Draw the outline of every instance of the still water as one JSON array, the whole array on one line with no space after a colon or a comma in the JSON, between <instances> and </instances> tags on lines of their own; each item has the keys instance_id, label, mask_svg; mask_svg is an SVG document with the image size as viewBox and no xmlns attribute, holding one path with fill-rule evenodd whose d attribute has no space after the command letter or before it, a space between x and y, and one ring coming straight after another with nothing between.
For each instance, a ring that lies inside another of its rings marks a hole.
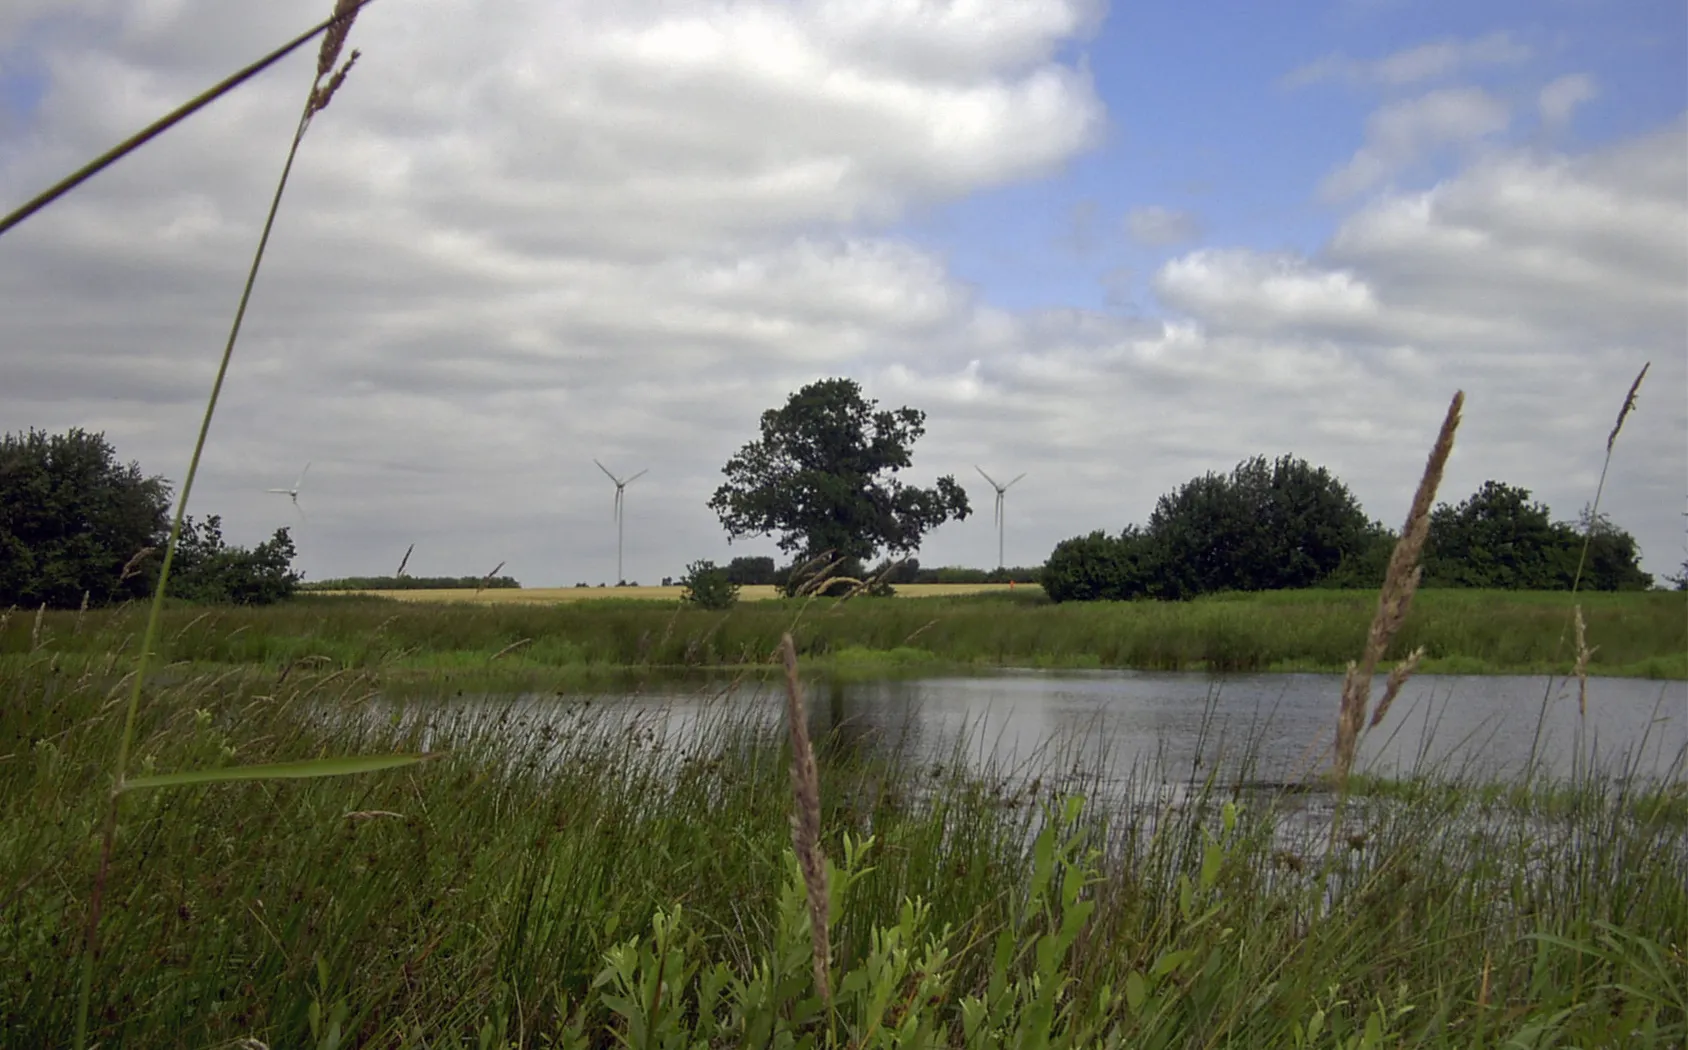
<instances>
[{"instance_id":1,"label":"still water","mask_svg":"<svg viewBox=\"0 0 1688 1050\"><path fill-rule=\"evenodd\" d=\"M984 676L861 682L810 681L806 687L812 733L832 746L891 753L1001 776L1080 776L1104 783L1199 780L1216 771L1222 779L1271 784L1299 782L1327 767L1341 684L1341 676L1312 674L1210 675L1119 671L1085 673L1016 671ZM1577 682L1542 676L1423 676L1410 681L1383 721L1363 735L1357 770L1391 776L1431 773L1483 781L1516 779L1530 768L1551 780L1586 773L1688 782L1688 682L1590 678L1582 714ZM725 718L775 727L783 720L783 690L777 681L725 685L695 681L657 683L592 697L537 695L466 698L426 716L438 732L451 735L451 721L497 710L535 734L548 724L581 726L586 710L600 730L621 732L636 723L652 746L683 749L699 727ZM1382 677L1374 683L1373 702L1382 695Z\"/></svg>"}]
</instances>

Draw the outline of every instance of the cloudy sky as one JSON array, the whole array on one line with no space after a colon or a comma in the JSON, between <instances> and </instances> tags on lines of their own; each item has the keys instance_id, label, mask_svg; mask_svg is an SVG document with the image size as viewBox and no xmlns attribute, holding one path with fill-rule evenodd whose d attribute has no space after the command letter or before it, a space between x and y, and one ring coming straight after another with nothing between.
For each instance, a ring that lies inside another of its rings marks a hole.
<instances>
[{"instance_id":1,"label":"cloudy sky","mask_svg":"<svg viewBox=\"0 0 1688 1050\"><path fill-rule=\"evenodd\" d=\"M1142 520L1168 488L1256 453L1297 455L1334 469L1373 515L1397 527L1449 396L1463 387L1468 411L1442 495L1457 501L1490 477L1526 487L1567 519L1594 495L1607 433L1634 372L1653 367L1617 448L1603 506L1642 542L1646 567L1663 574L1682 562L1688 464L1688 12L1679 0L1319 0L1293 5L1045 0L378 0L352 31L363 59L305 140L226 387L190 513L218 513L240 543L292 525L308 577L391 572L411 542L413 574L481 574L499 562L530 587L614 577L613 488L591 462L646 475L627 490L627 577L649 583L697 559L774 552L772 540L728 542L705 502L762 411L820 376L850 375L879 401L929 413L910 481L954 473L980 513L933 532L918 556L927 564L994 564L991 492L972 468L1026 477L1008 496L1007 561L1036 564L1063 537ZM0 240L0 430L98 428L149 471L181 479L232 308L316 58L303 51ZM0 211L328 12L329 0L7 0L0 8ZM308 460L301 523L281 495Z\"/></svg>"}]
</instances>

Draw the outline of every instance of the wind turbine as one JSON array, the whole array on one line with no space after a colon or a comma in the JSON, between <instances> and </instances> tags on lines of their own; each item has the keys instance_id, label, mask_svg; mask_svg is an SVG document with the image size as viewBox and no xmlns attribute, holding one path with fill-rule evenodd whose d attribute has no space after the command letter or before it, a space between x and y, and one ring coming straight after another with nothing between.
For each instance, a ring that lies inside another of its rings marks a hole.
<instances>
[{"instance_id":1,"label":"wind turbine","mask_svg":"<svg viewBox=\"0 0 1688 1050\"><path fill-rule=\"evenodd\" d=\"M1000 484L993 478L976 465L976 469L992 486L995 490L994 520L999 532L999 571L1004 567L1003 553L1004 547L1004 504L1006 491L1026 475L1022 473L1005 484Z\"/></svg>"},{"instance_id":2,"label":"wind turbine","mask_svg":"<svg viewBox=\"0 0 1688 1050\"><path fill-rule=\"evenodd\" d=\"M303 520L305 516L298 502L298 497L305 475L311 463L307 462L302 470L295 483L291 488L272 488L265 491L269 493L290 495L289 496L296 511Z\"/></svg>"},{"instance_id":3,"label":"wind turbine","mask_svg":"<svg viewBox=\"0 0 1688 1050\"><path fill-rule=\"evenodd\" d=\"M606 476L610 478L616 487L614 499L614 515L617 525L617 585L619 586L625 579L623 572L624 499L624 491L626 486L648 472L648 468L624 479L617 477L595 459L593 461Z\"/></svg>"}]
</instances>

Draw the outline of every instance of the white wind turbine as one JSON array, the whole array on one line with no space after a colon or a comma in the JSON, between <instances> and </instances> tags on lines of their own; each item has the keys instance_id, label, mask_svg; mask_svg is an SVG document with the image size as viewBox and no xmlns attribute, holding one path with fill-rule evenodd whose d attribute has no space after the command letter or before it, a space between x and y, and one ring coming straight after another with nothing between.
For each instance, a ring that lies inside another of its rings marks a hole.
<instances>
[{"instance_id":1,"label":"white wind turbine","mask_svg":"<svg viewBox=\"0 0 1688 1050\"><path fill-rule=\"evenodd\" d=\"M976 465L976 469L992 486L995 490L994 520L999 532L999 570L1004 567L1003 553L1004 547L1004 504L1006 491L1026 475L1022 473L1005 484L1000 484L993 478Z\"/></svg>"},{"instance_id":2,"label":"white wind turbine","mask_svg":"<svg viewBox=\"0 0 1688 1050\"><path fill-rule=\"evenodd\" d=\"M617 525L617 584L620 585L625 579L623 572L624 501L624 491L626 486L648 472L648 468L624 479L617 477L594 458L593 462L616 486L614 501L614 514Z\"/></svg>"},{"instance_id":3,"label":"white wind turbine","mask_svg":"<svg viewBox=\"0 0 1688 1050\"><path fill-rule=\"evenodd\" d=\"M305 475L311 463L307 462L302 470L295 483L291 488L273 488L266 490L268 493L288 495L296 511L304 519L304 513L298 502L298 498Z\"/></svg>"}]
</instances>

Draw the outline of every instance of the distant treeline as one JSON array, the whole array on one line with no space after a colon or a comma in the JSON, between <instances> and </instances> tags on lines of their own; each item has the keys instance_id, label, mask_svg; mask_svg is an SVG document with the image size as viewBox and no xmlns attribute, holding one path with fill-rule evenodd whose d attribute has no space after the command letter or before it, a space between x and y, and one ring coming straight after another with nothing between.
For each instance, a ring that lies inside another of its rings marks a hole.
<instances>
[{"instance_id":1,"label":"distant treeline","mask_svg":"<svg viewBox=\"0 0 1688 1050\"><path fill-rule=\"evenodd\" d=\"M398 576L347 577L303 583L300 589L308 591L374 590L519 589L521 584L511 576L483 577L417 577Z\"/></svg>"},{"instance_id":2,"label":"distant treeline","mask_svg":"<svg viewBox=\"0 0 1688 1050\"><path fill-rule=\"evenodd\" d=\"M1161 497L1145 526L1130 525L1117 535L1098 531L1060 543L1042 573L1044 590L1052 600L1187 599L1207 594L1311 588L1375 588L1381 585L1397 534L1368 518L1346 486L1329 472L1288 456L1244 460L1228 475L1208 473ZM1652 576L1640 569L1637 541L1605 517L1585 509L1578 521L1553 521L1546 506L1533 501L1528 490L1489 480L1458 505L1441 504L1433 510L1422 558L1423 587L1545 591L1578 589L1599 591L1644 590L1654 585Z\"/></svg>"},{"instance_id":3,"label":"distant treeline","mask_svg":"<svg viewBox=\"0 0 1688 1050\"><path fill-rule=\"evenodd\" d=\"M987 570L961 567L922 568L917 560L911 558L892 566L886 561L870 568L858 563L838 567L833 574L859 578L865 575L878 575L889 571L885 581L891 584L967 584L1008 583L1034 584L1040 581L1044 567L1017 567ZM794 565L777 566L772 556L735 557L725 568L729 581L740 586L786 586Z\"/></svg>"}]
</instances>

